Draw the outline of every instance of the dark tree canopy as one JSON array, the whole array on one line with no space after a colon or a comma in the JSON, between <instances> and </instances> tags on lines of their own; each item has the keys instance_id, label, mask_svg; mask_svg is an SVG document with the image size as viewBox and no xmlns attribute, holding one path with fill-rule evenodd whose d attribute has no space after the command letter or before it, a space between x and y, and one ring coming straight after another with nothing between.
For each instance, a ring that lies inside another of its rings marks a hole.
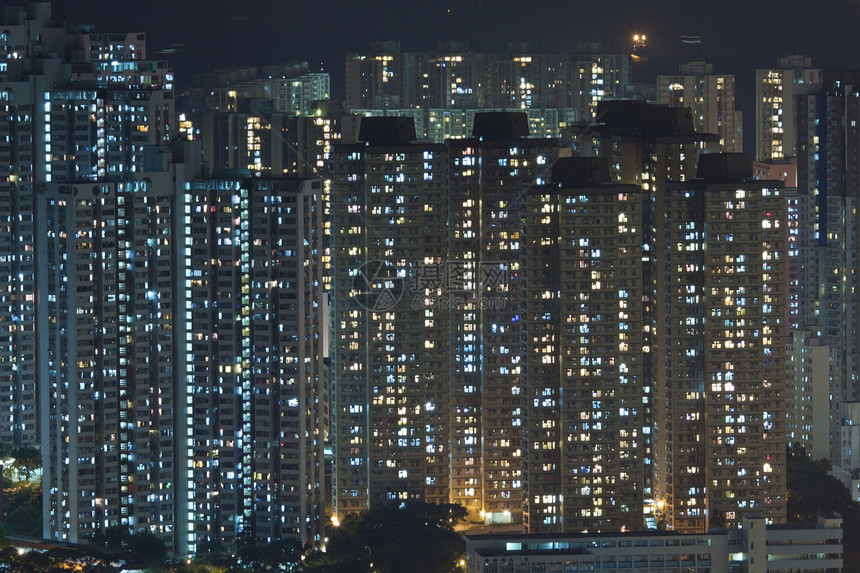
<instances>
[{"instance_id":1,"label":"dark tree canopy","mask_svg":"<svg viewBox=\"0 0 860 573\"><path fill-rule=\"evenodd\" d=\"M828 473L833 469L831 464L827 459L812 460L801 445L795 444L788 448L787 479L787 510L789 522L816 522L819 513L827 514L838 513L844 515L856 510L856 505L852 502L850 493L843 483Z\"/></svg>"},{"instance_id":2,"label":"dark tree canopy","mask_svg":"<svg viewBox=\"0 0 860 573\"><path fill-rule=\"evenodd\" d=\"M789 522L815 522L820 514L840 514L843 518L844 571L860 571L860 505L853 501L849 491L841 481L829 474L833 466L827 459L812 460L803 447L797 443L788 448L787 465L787 514Z\"/></svg>"},{"instance_id":3,"label":"dark tree canopy","mask_svg":"<svg viewBox=\"0 0 860 573\"><path fill-rule=\"evenodd\" d=\"M372 570L381 573L446 573L457 571L459 562L464 556L465 542L453 527L467 514L462 507L453 505L414 504L403 507L391 507L348 515L331 534L325 554L315 554L305 565L305 572L312 573L368 572Z\"/></svg>"}]
</instances>

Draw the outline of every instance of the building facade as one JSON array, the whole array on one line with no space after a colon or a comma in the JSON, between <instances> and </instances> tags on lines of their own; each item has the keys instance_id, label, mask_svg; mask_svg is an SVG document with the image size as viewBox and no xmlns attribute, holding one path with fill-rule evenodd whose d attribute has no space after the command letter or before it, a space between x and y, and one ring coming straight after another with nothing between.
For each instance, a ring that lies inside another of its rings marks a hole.
<instances>
[{"instance_id":1,"label":"building facade","mask_svg":"<svg viewBox=\"0 0 860 573\"><path fill-rule=\"evenodd\" d=\"M346 59L347 107L351 109L396 110L459 109L500 110L557 109L571 108L576 110L576 121L589 121L593 118L597 102L624 97L632 81L631 60L628 54L612 53L601 43L584 43L570 53L543 53L527 43L510 43L505 53L473 52L464 42L441 43L438 52L401 52L398 42L374 42L367 53L349 53Z\"/></svg>"},{"instance_id":2,"label":"building facade","mask_svg":"<svg viewBox=\"0 0 860 573\"><path fill-rule=\"evenodd\" d=\"M662 198L664 230L655 243L657 288L655 343L654 496L669 525L677 531L703 531L710 527L735 527L745 511L756 511L774 524L785 521L786 406L785 399L787 311L786 300L787 245L786 200L780 182L747 182L752 172L746 155L708 154L700 156L697 180L669 184Z\"/></svg>"},{"instance_id":3,"label":"building facade","mask_svg":"<svg viewBox=\"0 0 860 573\"><path fill-rule=\"evenodd\" d=\"M813 573L840 573L843 569L843 524L840 516L819 516L817 524L768 525L762 516L751 514L743 517L742 529L730 531L714 531L703 534L680 534L673 532L608 533L537 535L523 535L507 534L466 536L466 570L470 573L537 573L555 571L633 570L651 573L667 573L680 570L695 573L753 573L802 571Z\"/></svg>"},{"instance_id":4,"label":"building facade","mask_svg":"<svg viewBox=\"0 0 860 573\"><path fill-rule=\"evenodd\" d=\"M406 499L463 504L474 518L489 522L520 522L522 514L525 403L521 355L522 250L520 202L529 187L540 183L558 152L556 140L527 139L528 129L524 114L488 114L475 118L475 137L445 144L415 143L414 123L402 118L365 118L358 145L336 147L333 195L334 351L336 446L334 508L336 515Z\"/></svg>"},{"instance_id":5,"label":"building facade","mask_svg":"<svg viewBox=\"0 0 860 573\"><path fill-rule=\"evenodd\" d=\"M823 72L821 89L816 93L796 97L797 137L797 284L797 329L808 333L811 343L829 348L827 360L828 377L816 379L823 387L812 390L830 396L830 417L828 425L815 425L810 439L815 442L826 438L814 434L825 434L830 444L829 459L841 479L847 484L857 467L850 457L843 459L842 424L855 425L859 421L844 417L841 404L858 402L858 362L858 303L856 294L857 232L856 206L860 191L860 165L857 160L858 138L857 118L860 113L860 73L844 72ZM813 368L826 368L821 363Z\"/></svg>"},{"instance_id":6,"label":"building facade","mask_svg":"<svg viewBox=\"0 0 860 573\"><path fill-rule=\"evenodd\" d=\"M195 176L185 168L200 163L172 140L176 134L172 72L164 62L148 59L144 33L96 33L90 28L54 24L47 1L5 10L2 37L2 148L0 216L7 231L0 260L4 266L3 356L0 360L0 400L4 413L0 433L3 443L39 445L43 461L44 538L81 544L112 527L153 534L177 554L193 553L207 542L230 542L242 532L266 541L288 537L312 544L322 543L325 505L324 444L328 437L328 397L325 353L328 347L326 189L321 181L251 179L186 183Z\"/></svg>"},{"instance_id":7,"label":"building facade","mask_svg":"<svg viewBox=\"0 0 860 573\"><path fill-rule=\"evenodd\" d=\"M816 92L821 89L821 69L813 68L811 58L798 55L780 58L775 68L756 70L756 138L755 159L761 161L783 159L796 156L795 142L797 135L795 97Z\"/></svg>"},{"instance_id":8,"label":"building facade","mask_svg":"<svg viewBox=\"0 0 860 573\"><path fill-rule=\"evenodd\" d=\"M177 392L184 407L177 414L176 445L182 466L177 469L177 501L184 513L177 521L177 543L192 554L205 542L230 542L241 533L251 533L259 542L290 538L315 546L323 541L325 505L324 446L328 437L328 390L324 364L328 350L328 310L325 280L324 190L320 179L195 179L180 192L184 214L177 222L182 230L177 265L186 270L177 305Z\"/></svg>"},{"instance_id":9,"label":"building facade","mask_svg":"<svg viewBox=\"0 0 860 573\"><path fill-rule=\"evenodd\" d=\"M523 234L525 242L525 373L527 378L525 476L526 521L530 532L644 529L647 456L645 437L652 405L643 352L645 329L649 322L642 254L645 195L637 185L611 184L608 161L590 158L560 158L553 166L552 178L546 185L530 189L525 199Z\"/></svg>"},{"instance_id":10,"label":"building facade","mask_svg":"<svg viewBox=\"0 0 860 573\"><path fill-rule=\"evenodd\" d=\"M704 62L690 62L681 65L679 75L657 76L657 103L678 107L686 107L691 110L697 132L716 134L718 138L717 149L722 152L741 152L743 144L743 113L735 108L735 79L733 74L714 74L712 65Z\"/></svg>"}]
</instances>

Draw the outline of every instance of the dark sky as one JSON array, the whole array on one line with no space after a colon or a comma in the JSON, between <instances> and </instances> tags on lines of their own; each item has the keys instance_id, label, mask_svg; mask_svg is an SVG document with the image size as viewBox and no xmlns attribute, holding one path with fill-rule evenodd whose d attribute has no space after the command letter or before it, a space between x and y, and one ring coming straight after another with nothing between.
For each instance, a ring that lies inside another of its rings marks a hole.
<instances>
[{"instance_id":1,"label":"dark sky","mask_svg":"<svg viewBox=\"0 0 860 573\"><path fill-rule=\"evenodd\" d=\"M175 69L179 86L188 85L194 73L228 65L262 64L288 60L305 60L332 73L334 97L342 97L343 53L366 50L372 40L399 40L404 51L434 50L439 40L467 40L474 51L503 50L509 41L532 41L543 51L573 50L580 41L603 40L614 50L625 50L633 31L646 31L653 56L646 69L637 70L637 80L650 80L653 72L674 72L682 56L681 35L700 35L706 59L714 63L716 72L734 73L739 83L741 109L750 110L754 69L775 65L778 55L802 53L812 56L817 66L860 68L860 0L713 0L707 3L690 0L404 0L138 0L54 0L54 15L71 23L89 23L103 31L146 31L150 53L184 43L184 52L167 56ZM18 4L21 0L0 0L0 5ZM749 115L744 122L752 128Z\"/></svg>"}]
</instances>

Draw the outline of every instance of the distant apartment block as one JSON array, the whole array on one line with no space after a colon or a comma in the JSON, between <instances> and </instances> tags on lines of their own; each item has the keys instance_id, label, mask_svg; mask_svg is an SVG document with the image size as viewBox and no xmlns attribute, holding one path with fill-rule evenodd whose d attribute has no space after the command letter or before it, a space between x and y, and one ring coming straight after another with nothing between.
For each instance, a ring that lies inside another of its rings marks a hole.
<instances>
[{"instance_id":1,"label":"distant apartment block","mask_svg":"<svg viewBox=\"0 0 860 573\"><path fill-rule=\"evenodd\" d=\"M368 53L349 53L346 59L347 106L351 109L395 110L400 109L481 109L518 110L550 108L572 108L577 110L577 122L592 119L597 101L623 97L631 80L630 55L610 53L601 43L583 44L575 52L563 54L538 52L528 43L511 43L506 53L472 52L465 43L442 43L437 52L402 52L398 42L375 42Z\"/></svg>"},{"instance_id":2,"label":"distant apartment block","mask_svg":"<svg viewBox=\"0 0 860 573\"><path fill-rule=\"evenodd\" d=\"M761 161L794 157L797 153L795 143L797 136L796 113L796 96L813 93L821 89L821 70L813 67L811 58L800 55L781 57L775 68L756 70L756 140L755 159Z\"/></svg>"},{"instance_id":3,"label":"distant apartment block","mask_svg":"<svg viewBox=\"0 0 860 573\"><path fill-rule=\"evenodd\" d=\"M786 188L795 188L798 186L797 175L797 161L795 157L791 158L753 162L753 176L755 179L768 180L776 180L783 181Z\"/></svg>"},{"instance_id":4,"label":"distant apartment block","mask_svg":"<svg viewBox=\"0 0 860 573\"><path fill-rule=\"evenodd\" d=\"M678 107L687 107L692 111L696 132L714 134L718 135L717 150L724 152L741 152L743 144L743 119L742 112L736 109L735 79L733 74L714 74L712 65L704 62L691 62L681 65L679 75L657 76L657 103Z\"/></svg>"}]
</instances>

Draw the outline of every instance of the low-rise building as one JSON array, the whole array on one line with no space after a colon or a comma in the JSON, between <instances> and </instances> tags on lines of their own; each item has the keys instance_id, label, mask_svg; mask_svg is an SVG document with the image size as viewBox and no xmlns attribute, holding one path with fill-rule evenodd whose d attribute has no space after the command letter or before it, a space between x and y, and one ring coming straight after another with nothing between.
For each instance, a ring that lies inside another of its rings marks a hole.
<instances>
[{"instance_id":1,"label":"low-rise building","mask_svg":"<svg viewBox=\"0 0 860 573\"><path fill-rule=\"evenodd\" d=\"M528 573L614 571L711 573L786 573L792 571L802 571L806 573L838 573L843 571L843 536L841 515L820 516L817 523L803 524L767 525L764 518L756 515L743 516L740 529L734 530L713 530L704 534L683 534L669 531L621 532L533 535L514 534L466 535L466 573Z\"/></svg>"}]
</instances>

